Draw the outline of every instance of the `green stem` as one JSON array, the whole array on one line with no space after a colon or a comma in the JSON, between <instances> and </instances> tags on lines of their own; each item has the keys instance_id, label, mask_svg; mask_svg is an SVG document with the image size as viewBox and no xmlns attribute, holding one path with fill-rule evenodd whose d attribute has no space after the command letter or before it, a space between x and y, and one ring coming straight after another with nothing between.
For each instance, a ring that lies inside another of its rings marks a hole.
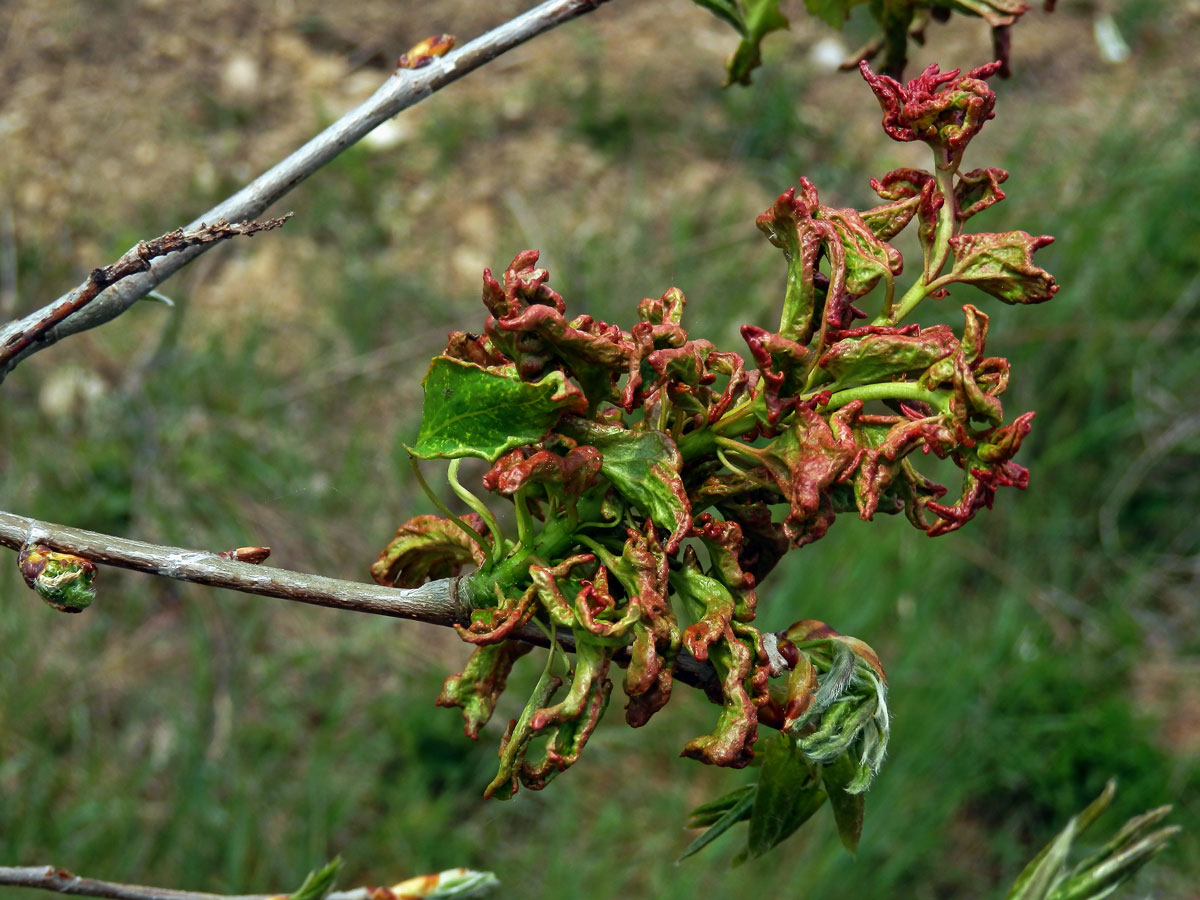
<instances>
[{"instance_id":1,"label":"green stem","mask_svg":"<svg viewBox=\"0 0 1200 900\"><path fill-rule=\"evenodd\" d=\"M721 436L738 437L754 429L758 423L760 414L765 417L765 406L761 392L740 404L712 425L686 434L676 443L686 462L712 454L716 445L716 438Z\"/></svg>"},{"instance_id":2,"label":"green stem","mask_svg":"<svg viewBox=\"0 0 1200 900\"><path fill-rule=\"evenodd\" d=\"M532 534L533 519L529 511L528 504L525 496L526 488L522 487L514 494L514 503L518 535L518 543L522 546L529 545Z\"/></svg>"},{"instance_id":3,"label":"green stem","mask_svg":"<svg viewBox=\"0 0 1200 900\"><path fill-rule=\"evenodd\" d=\"M578 516L554 518L548 521L542 531L528 543L524 543L510 556L484 571L468 576L460 586L460 595L474 608L494 605L493 585L512 586L526 578L531 561L538 559L554 560L558 558L573 545L579 543L577 532L580 520L586 521L600 519L604 493L603 486L598 486L589 493L585 493L577 502Z\"/></svg>"},{"instance_id":4,"label":"green stem","mask_svg":"<svg viewBox=\"0 0 1200 900\"><path fill-rule=\"evenodd\" d=\"M420 469L418 458L410 454L410 463L418 483L424 493L439 512L467 534L480 548L486 548L487 542L482 535L450 510L432 490L425 479Z\"/></svg>"},{"instance_id":5,"label":"green stem","mask_svg":"<svg viewBox=\"0 0 1200 900\"><path fill-rule=\"evenodd\" d=\"M462 459L451 460L448 471L448 481L455 494L469 507L480 516L487 526L493 539L491 552L489 554L489 563L494 564L504 550L504 538L496 520L485 505L458 481L458 472Z\"/></svg>"},{"instance_id":6,"label":"green stem","mask_svg":"<svg viewBox=\"0 0 1200 900\"><path fill-rule=\"evenodd\" d=\"M949 240L954 235L959 223L959 210L954 189L954 178L959 166L959 159L947 156L944 160L939 160L936 166L936 178L938 189L943 199L931 248L926 254L925 265L919 278L905 293L894 308L888 303L884 311L872 324L877 325L895 325L907 316L923 300L936 289L937 279L949 256L950 250Z\"/></svg>"}]
</instances>

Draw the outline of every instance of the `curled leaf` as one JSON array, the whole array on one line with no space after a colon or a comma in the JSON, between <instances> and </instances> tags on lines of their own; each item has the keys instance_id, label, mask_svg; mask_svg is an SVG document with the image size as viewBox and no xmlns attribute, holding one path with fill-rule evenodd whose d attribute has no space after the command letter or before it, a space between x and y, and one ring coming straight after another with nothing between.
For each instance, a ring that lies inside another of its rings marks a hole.
<instances>
[{"instance_id":1,"label":"curled leaf","mask_svg":"<svg viewBox=\"0 0 1200 900\"><path fill-rule=\"evenodd\" d=\"M1058 289L1053 276L1033 263L1033 252L1053 242L1050 236L1033 236L1022 230L998 234L992 233L963 234L949 239L954 258L953 270L943 280L947 283L963 283L973 285L1008 304L1028 304L1044 302L1052 298Z\"/></svg>"},{"instance_id":2,"label":"curled leaf","mask_svg":"<svg viewBox=\"0 0 1200 900\"><path fill-rule=\"evenodd\" d=\"M476 739L481 727L489 721L499 697L503 692L513 665L517 659L531 651L533 645L518 641L504 641L489 645L477 646L463 671L446 679L435 705L446 707L458 707L463 710L465 736Z\"/></svg>"},{"instance_id":3,"label":"curled leaf","mask_svg":"<svg viewBox=\"0 0 1200 900\"><path fill-rule=\"evenodd\" d=\"M463 566L469 564L482 565L487 553L462 529L452 520L430 515L421 515L413 518L402 524L370 570L373 579L379 584L390 587L413 588L432 580L457 575ZM486 526L476 513L468 513L463 520L478 532Z\"/></svg>"},{"instance_id":4,"label":"curled leaf","mask_svg":"<svg viewBox=\"0 0 1200 900\"><path fill-rule=\"evenodd\" d=\"M936 64L931 64L916 78L903 85L887 75L875 74L865 60L860 65L861 73L876 95L884 112L883 127L889 137L902 142L920 140L942 149L953 158L959 158L968 143L994 114L995 94L984 80L997 72L1001 65L997 62L975 68L963 77L958 69L942 73Z\"/></svg>"}]
</instances>

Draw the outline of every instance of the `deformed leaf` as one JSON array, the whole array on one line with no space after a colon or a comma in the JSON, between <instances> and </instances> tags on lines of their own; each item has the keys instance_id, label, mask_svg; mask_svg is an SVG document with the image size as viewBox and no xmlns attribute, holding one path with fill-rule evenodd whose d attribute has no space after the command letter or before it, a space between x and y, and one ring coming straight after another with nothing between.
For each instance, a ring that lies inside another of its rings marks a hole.
<instances>
[{"instance_id":1,"label":"deformed leaf","mask_svg":"<svg viewBox=\"0 0 1200 900\"><path fill-rule=\"evenodd\" d=\"M845 265L845 289L854 296L862 296L870 292L882 277L890 284L893 276L900 274L903 264L901 254L889 244L877 237L868 223L854 209L840 209L820 207L819 217L832 223L843 246Z\"/></svg>"},{"instance_id":2,"label":"deformed leaf","mask_svg":"<svg viewBox=\"0 0 1200 900\"><path fill-rule=\"evenodd\" d=\"M1005 195L999 185L1009 178L1009 173L1001 168L976 169L959 174L959 179L955 187L956 200L959 207L959 221L965 221L974 215L1005 199Z\"/></svg>"},{"instance_id":3,"label":"deformed leaf","mask_svg":"<svg viewBox=\"0 0 1200 900\"><path fill-rule=\"evenodd\" d=\"M435 358L423 382L425 398L422 421L417 443L410 452L423 459L474 456L493 462L510 449L536 441L548 432L564 414L586 412L587 402L581 391L556 370L534 383L522 381L515 366L485 367L440 355Z\"/></svg>"},{"instance_id":4,"label":"deformed leaf","mask_svg":"<svg viewBox=\"0 0 1200 900\"><path fill-rule=\"evenodd\" d=\"M504 641L499 643L479 646L474 651L462 673L450 676L445 681L435 705L446 707L458 707L463 710L464 734L473 739L477 738L480 728L489 721L499 697L503 692L514 662L532 649L532 645L519 641Z\"/></svg>"},{"instance_id":5,"label":"deformed leaf","mask_svg":"<svg viewBox=\"0 0 1200 900\"><path fill-rule=\"evenodd\" d=\"M761 856L793 833L819 809L826 796L792 738L774 731L760 743L765 744L763 763L750 822L747 849L750 858Z\"/></svg>"},{"instance_id":6,"label":"deformed leaf","mask_svg":"<svg viewBox=\"0 0 1200 900\"><path fill-rule=\"evenodd\" d=\"M948 283L953 282L971 284L1006 303L1013 304L1028 304L1044 302L1052 298L1058 289L1053 276L1033 263L1033 253L1054 241L1050 236L1033 236L1022 230L1004 233L985 233L963 234L949 239L955 262L952 271L944 280Z\"/></svg>"},{"instance_id":7,"label":"deformed leaf","mask_svg":"<svg viewBox=\"0 0 1200 900\"><path fill-rule=\"evenodd\" d=\"M840 384L867 383L885 381L896 375L908 372L923 372L935 362L951 354L959 344L948 325L937 325L922 330L918 333L902 333L902 329L889 329L889 333L870 333L861 337L844 339L832 345L819 361L821 368L829 373Z\"/></svg>"},{"instance_id":8,"label":"deformed leaf","mask_svg":"<svg viewBox=\"0 0 1200 900\"><path fill-rule=\"evenodd\" d=\"M655 524L670 531L671 535L665 546L667 553L674 553L691 526L691 513L686 491L680 476L682 457L671 436L656 430L634 431L618 426L575 418L562 423L561 431L599 450L603 457L601 472L628 501L652 519Z\"/></svg>"},{"instance_id":9,"label":"deformed leaf","mask_svg":"<svg viewBox=\"0 0 1200 900\"><path fill-rule=\"evenodd\" d=\"M58 611L70 613L80 613L92 603L96 595L95 583L98 572L96 565L90 560L71 554L57 552L42 544L31 544L22 549L18 558L18 567L27 584L48 604Z\"/></svg>"},{"instance_id":10,"label":"deformed leaf","mask_svg":"<svg viewBox=\"0 0 1200 900\"><path fill-rule=\"evenodd\" d=\"M479 565L485 560L485 551L460 527L452 520L430 515L421 515L408 520L399 527L396 534L369 570L376 583L390 587L410 588L419 586L430 580L457 575L464 565L472 563ZM481 517L471 512L464 520L478 532L485 527Z\"/></svg>"}]
</instances>

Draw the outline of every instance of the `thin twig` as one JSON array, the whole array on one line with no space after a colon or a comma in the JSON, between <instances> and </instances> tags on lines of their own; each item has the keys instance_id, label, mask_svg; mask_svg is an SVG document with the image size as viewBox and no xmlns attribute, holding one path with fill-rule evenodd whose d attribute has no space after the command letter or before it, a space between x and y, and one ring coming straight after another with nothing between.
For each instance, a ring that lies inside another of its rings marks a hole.
<instances>
[{"instance_id":1,"label":"thin twig","mask_svg":"<svg viewBox=\"0 0 1200 900\"><path fill-rule=\"evenodd\" d=\"M225 895L125 884L80 877L68 871L50 866L34 867L0 867L0 885L35 888L67 894L107 898L114 900L264 900L271 895Z\"/></svg>"},{"instance_id":2,"label":"thin twig","mask_svg":"<svg viewBox=\"0 0 1200 900\"><path fill-rule=\"evenodd\" d=\"M0 511L0 544L16 551L27 545L42 544L58 552L76 555L97 563L240 592L365 613L408 619L441 626L466 625L471 611L459 597L459 578L440 579L412 589L392 588L303 573L231 559L212 552L158 545L50 523ZM712 665L682 653L678 656L675 678L719 698L719 681ZM547 647L547 637L531 624L513 633L512 638ZM557 641L567 651L574 651L574 642L569 630L562 630ZM620 666L629 664L629 648L624 648L613 657Z\"/></svg>"},{"instance_id":3,"label":"thin twig","mask_svg":"<svg viewBox=\"0 0 1200 900\"><path fill-rule=\"evenodd\" d=\"M65 870L51 866L21 867L0 867L0 885L41 889L71 895L98 897L113 900L286 900L288 894L227 895L126 884L82 877ZM369 900L380 889L361 887L330 893L325 900ZM433 886L438 883L439 875L427 875L406 881L384 890L396 895L395 888L403 889L403 896L419 896L411 893L415 883L430 882ZM449 876L460 877L465 870L459 869L440 873L442 878Z\"/></svg>"},{"instance_id":4,"label":"thin twig","mask_svg":"<svg viewBox=\"0 0 1200 900\"><path fill-rule=\"evenodd\" d=\"M263 221L247 221L231 224L223 219L210 225L204 224L193 230L178 229L148 241L141 241L112 264L94 269L84 282L54 305L43 309L44 317L31 323L28 316L21 321L29 323L25 330L12 332L0 345L0 367L36 343L66 318L82 310L108 288L137 274L150 271L152 260L193 247L203 247L238 236L249 236L280 227L293 214L289 213L284 216Z\"/></svg>"},{"instance_id":5,"label":"thin twig","mask_svg":"<svg viewBox=\"0 0 1200 900\"><path fill-rule=\"evenodd\" d=\"M204 222L253 219L312 174L391 117L529 39L599 7L609 0L549 0L419 69L401 69L388 78L374 95L245 187L192 222L185 230L195 229ZM155 260L148 270L120 281L77 312L69 313L34 342L0 362L0 382L22 359L70 335L99 326L125 312L134 303L209 247L200 244ZM78 288L45 307L0 329L0 347L8 347L11 339L55 315L57 308L71 302Z\"/></svg>"}]
</instances>

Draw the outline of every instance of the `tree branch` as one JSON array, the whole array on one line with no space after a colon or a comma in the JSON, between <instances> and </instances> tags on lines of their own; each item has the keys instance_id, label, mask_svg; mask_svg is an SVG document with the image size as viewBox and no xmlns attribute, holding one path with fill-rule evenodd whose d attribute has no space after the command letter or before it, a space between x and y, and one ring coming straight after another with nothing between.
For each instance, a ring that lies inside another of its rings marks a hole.
<instances>
[{"instance_id":1,"label":"tree branch","mask_svg":"<svg viewBox=\"0 0 1200 900\"><path fill-rule=\"evenodd\" d=\"M447 627L468 622L471 610L459 596L460 578L440 579L412 589L391 588L262 566L214 553L147 543L50 523L0 511L0 544L18 552L27 545L40 544L58 552L72 554L98 563L200 584L327 607L414 620ZM676 680L705 691L711 697L720 698L719 680L711 664L681 653L677 660ZM548 646L548 638L532 623L514 632L511 637L541 646ZM566 630L558 635L558 643L569 652L574 650L573 636ZM616 663L627 666L630 656L626 647L614 656Z\"/></svg>"},{"instance_id":2,"label":"tree branch","mask_svg":"<svg viewBox=\"0 0 1200 900\"><path fill-rule=\"evenodd\" d=\"M94 562L200 584L335 608L415 620L444 626L466 621L470 612L461 607L455 590L458 579L441 579L413 589L390 588L267 567L223 557L216 553L152 544L49 523L0 511L0 544L16 550L28 544L39 543L59 552L74 554Z\"/></svg>"},{"instance_id":3,"label":"tree branch","mask_svg":"<svg viewBox=\"0 0 1200 900\"><path fill-rule=\"evenodd\" d=\"M260 222L250 221L231 224L223 219L211 225L202 224L195 230L178 229L148 241L141 241L111 265L94 269L86 280L56 304L43 309L44 317L30 323L26 331L15 331L0 344L0 372L5 363L16 357L43 338L48 332L68 317L82 310L108 288L139 273L150 271L152 260L191 248L212 244L237 236L249 236L281 226L293 214L289 213L284 216ZM29 322L31 317L27 317L21 322Z\"/></svg>"},{"instance_id":4,"label":"tree branch","mask_svg":"<svg viewBox=\"0 0 1200 900\"><path fill-rule=\"evenodd\" d=\"M50 866L24 867L0 867L0 885L48 890L64 894L105 898L112 900L287 900L288 894L225 895L119 883L81 877L66 870ZM452 869L435 875L418 876L384 889L394 895L409 897L425 896L448 883L470 881L489 886L497 884L490 873L473 872L465 869ZM369 900L380 889L362 887L328 894L325 900Z\"/></svg>"},{"instance_id":5,"label":"tree branch","mask_svg":"<svg viewBox=\"0 0 1200 900\"><path fill-rule=\"evenodd\" d=\"M186 226L185 232L219 220L237 221L255 218L319 168L332 160L383 122L509 50L542 33L597 8L609 0L547 0L540 5L419 69L397 69L375 94L248 185ZM157 259L144 271L108 288L77 312L68 308L86 283L48 305L0 329L0 348L9 347L17 336L32 332L40 323L55 320L37 340L0 359L0 382L21 360L67 336L99 326L122 314L134 303L209 247L202 243Z\"/></svg>"},{"instance_id":6,"label":"tree branch","mask_svg":"<svg viewBox=\"0 0 1200 900\"><path fill-rule=\"evenodd\" d=\"M107 898L114 900L267 900L269 895L224 895L124 884L81 877L68 871L51 866L34 867L0 867L0 885L35 888L67 894Z\"/></svg>"}]
</instances>

